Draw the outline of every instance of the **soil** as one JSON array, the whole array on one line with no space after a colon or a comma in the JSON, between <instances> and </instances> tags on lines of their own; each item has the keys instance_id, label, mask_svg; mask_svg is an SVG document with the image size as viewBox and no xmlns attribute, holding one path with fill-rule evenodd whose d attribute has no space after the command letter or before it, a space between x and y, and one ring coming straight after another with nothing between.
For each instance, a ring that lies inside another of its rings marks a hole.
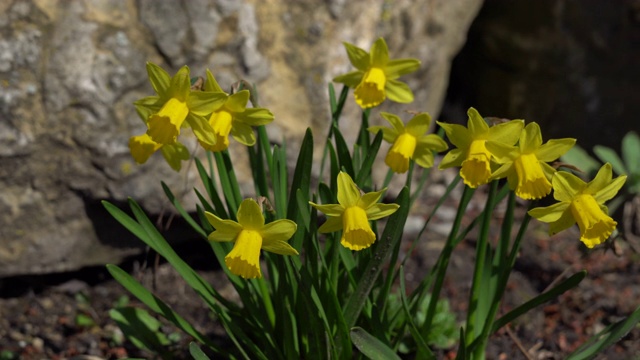
<instances>
[{"instance_id":1,"label":"soil","mask_svg":"<svg viewBox=\"0 0 640 360\"><path fill-rule=\"evenodd\" d=\"M551 285L583 269L589 273L578 287L535 309L493 335L487 353L487 359L561 359L586 341L590 336L634 311L640 303L640 255L633 250L640 246L621 240L589 252L579 244L577 227L549 238L546 232L547 225L533 221L530 225L507 290L500 313L504 313L540 293ZM104 267L95 267L72 273L0 279L0 360L19 359L86 359L155 358L153 353L139 349L126 339L108 313L113 307L124 304L144 307L113 280ZM200 331L221 342L225 341L225 333L210 316L206 306L169 265L157 261L155 254L145 254L127 260L121 265L195 326ZM451 260L443 294L462 320L465 312L475 253L475 240L473 232L457 247ZM407 267L407 284L414 287L429 269L437 255L444 237L441 228L447 229L448 216L434 219L433 232L428 232L412 256L411 265ZM204 278L220 290L228 288L222 272L208 259L209 248L202 241L186 242L179 252ZM596 358L601 359L640 359L640 326ZM169 349L178 360L191 358L188 352L189 337L161 319L161 330L170 341ZM482 193L477 193L467 215L474 216L482 206ZM433 206L435 186L419 208L425 213ZM442 358L453 358L456 349L445 349L438 352ZM516 217L521 219L526 207L520 204ZM410 219L424 221L424 215L419 212ZM456 209L452 205L440 212L445 215ZM501 211L495 211L495 217L499 221Z\"/></svg>"}]
</instances>

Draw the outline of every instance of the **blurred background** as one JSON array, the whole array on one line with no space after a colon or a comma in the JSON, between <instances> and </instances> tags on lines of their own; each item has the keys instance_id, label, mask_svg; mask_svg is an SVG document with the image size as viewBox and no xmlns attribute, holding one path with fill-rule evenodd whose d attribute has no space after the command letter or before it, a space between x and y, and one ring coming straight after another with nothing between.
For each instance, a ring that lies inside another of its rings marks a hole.
<instances>
[{"instance_id":1,"label":"blurred background","mask_svg":"<svg viewBox=\"0 0 640 360\"><path fill-rule=\"evenodd\" d=\"M257 84L261 106L269 108L277 117L268 130L272 141L296 149L306 128L311 127L317 135L324 134L329 124L327 84L334 77L351 69L341 42L346 41L366 49L379 36L386 38L392 58L413 57L422 60L421 70L403 78L415 92L416 102L405 106L386 104L372 112L372 123L382 123L378 111L428 111L438 120L466 123L466 108L475 106L483 116L521 118L541 124L544 138L575 137L584 149L600 143L618 150L621 137L630 130L639 130L640 103L640 1L570 0L511 1L507 0L381 0L369 1L323 0L216 0L153 1L149 0L0 0L0 278L32 274L59 273L120 260L141 252L140 243L125 232L102 208L101 199L123 205L129 195L139 201L153 217L169 211L159 182L164 179L177 193L184 191L185 204L194 207L191 192L196 174L193 165L175 174L157 153L143 166L136 165L128 152L128 138L146 131L131 105L134 100L153 94L144 65L149 60L173 73L186 63L196 77L209 67L225 90L241 78ZM174 221L167 236L175 241L188 237L180 221ZM353 137L359 121L343 121L341 125ZM359 111L349 99L347 113L357 120ZM195 141L186 136L185 141L194 150ZM239 158L247 152L233 148Z\"/></svg>"}]
</instances>

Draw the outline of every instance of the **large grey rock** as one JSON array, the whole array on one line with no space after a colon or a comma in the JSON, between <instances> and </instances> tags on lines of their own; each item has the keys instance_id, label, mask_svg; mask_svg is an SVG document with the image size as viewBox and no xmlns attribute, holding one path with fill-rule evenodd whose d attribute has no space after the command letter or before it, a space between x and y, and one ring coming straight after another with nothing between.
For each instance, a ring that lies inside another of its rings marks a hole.
<instances>
[{"instance_id":1,"label":"large grey rock","mask_svg":"<svg viewBox=\"0 0 640 360\"><path fill-rule=\"evenodd\" d=\"M269 130L274 142L286 137L289 148L295 150L306 127L312 127L320 137L329 125L326 82L351 68L340 41L349 41L367 49L378 36L386 37L393 57L419 57L424 63L419 73L404 78L416 92L416 102L408 107L388 106L387 110L411 109L438 113L443 100L451 60L464 42L466 31L480 6L481 0L397 1L392 4L381 0L363 2L306 0L298 1L275 0L264 6L260 1L215 1L87 0L83 1L19 0L0 2L0 276L72 270L87 265L102 264L139 251L140 242L131 239L108 215L98 202L103 198L123 205L129 195L141 203L154 219L169 208L159 184L164 179L191 210L196 202L190 189L197 185L195 167L186 165L181 173L174 173L157 154L144 166L136 166L128 152L128 138L146 131L130 103L152 93L145 73L145 61L152 61L173 72L186 63L196 75L210 67L224 88L242 77L258 84L262 105L271 109L277 118ZM356 115L358 111L350 98L347 112ZM345 131L353 136L357 128L345 122ZM247 152L232 147L233 156L239 158ZM246 166L238 169L241 178L248 179ZM195 139L185 138L189 148L195 148ZM245 186L249 197L252 185L248 182Z\"/></svg>"}]
</instances>

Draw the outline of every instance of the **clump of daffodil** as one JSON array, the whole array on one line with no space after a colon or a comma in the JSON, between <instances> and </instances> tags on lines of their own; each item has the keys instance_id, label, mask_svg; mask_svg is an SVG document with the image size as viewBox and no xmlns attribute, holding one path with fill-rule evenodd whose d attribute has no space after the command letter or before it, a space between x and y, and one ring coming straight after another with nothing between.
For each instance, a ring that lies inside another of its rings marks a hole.
<instances>
[{"instance_id":1,"label":"clump of daffodil","mask_svg":"<svg viewBox=\"0 0 640 360\"><path fill-rule=\"evenodd\" d=\"M460 174L465 184L473 188L488 183L491 176L493 155L486 146L486 141L492 141L509 145L513 145L517 142L524 125L524 120L513 120L489 127L486 122L474 108L469 108L468 113L468 123L466 127L460 125L437 122L445 131L448 138L456 148L446 154L439 166L440 169L461 166Z\"/></svg>"},{"instance_id":2,"label":"clump of daffodil","mask_svg":"<svg viewBox=\"0 0 640 360\"><path fill-rule=\"evenodd\" d=\"M552 188L551 179L556 170L546 163L556 160L565 153L575 144L576 140L571 138L553 139L543 144L539 125L532 121L523 130L519 139L518 146L511 146L503 143L488 141L486 146L492 153L497 163L502 164L492 175L493 180L507 176L510 188L515 191L516 195L526 200L539 199L549 194Z\"/></svg>"},{"instance_id":3,"label":"clump of daffodil","mask_svg":"<svg viewBox=\"0 0 640 360\"><path fill-rule=\"evenodd\" d=\"M380 113L393 127L373 126L367 130L374 133L382 130L384 140L392 144L385 159L385 163L396 173L404 173L408 171L409 165L409 160L412 159L420 166L424 168L429 168L433 166L434 162L433 150L438 152L446 150L448 146L445 141L438 136L433 134L425 135L429 128L432 119L428 113L420 113L416 115L407 123L406 128L398 116L390 113L382 112Z\"/></svg>"},{"instance_id":4,"label":"clump of daffodil","mask_svg":"<svg viewBox=\"0 0 640 360\"><path fill-rule=\"evenodd\" d=\"M246 279L262 277L259 263L260 249L282 255L298 255L298 251L286 242L296 231L297 226L293 221L284 219L274 221L265 225L265 220L260 207L254 199L246 199L240 204L237 214L238 222L231 220L224 220L211 213L205 212L206 217L215 230L207 237L211 241L224 242L235 241L234 247L225 258L225 263L231 272Z\"/></svg>"},{"instance_id":5,"label":"clump of daffodil","mask_svg":"<svg viewBox=\"0 0 640 360\"><path fill-rule=\"evenodd\" d=\"M154 152L161 149L163 156L172 169L179 172L181 168L181 161L190 159L189 151L184 145L177 141L173 144L163 144L153 141L149 135L145 133L141 135L134 136L129 139L129 146L131 154L137 164L144 164ZM146 120L151 114L152 110L148 107L136 103L135 107L138 113L143 120Z\"/></svg>"},{"instance_id":6,"label":"clump of daffodil","mask_svg":"<svg viewBox=\"0 0 640 360\"><path fill-rule=\"evenodd\" d=\"M372 230L369 221L379 219L391 215L399 208L399 204L382 204L377 202L386 189L361 195L360 191L349 175L344 172L340 172L337 181L337 196L338 204L332 204L320 205L310 202L311 205L328 216L327 220L317 231L325 233L343 230L341 244L350 250L361 250L369 247L376 241L376 235Z\"/></svg>"},{"instance_id":7,"label":"clump of daffodil","mask_svg":"<svg viewBox=\"0 0 640 360\"><path fill-rule=\"evenodd\" d=\"M185 123L192 128L197 138L202 142L211 145L215 144L215 139L212 128L203 116L209 115L218 106L224 102L225 94L207 91L191 91L190 74L188 66L184 66L171 78L166 71L154 64L147 62L147 70L150 81L157 95L141 99L135 104L145 106L152 110L151 114L146 121L148 128L147 133L154 142L161 144L175 144L181 128Z\"/></svg>"},{"instance_id":8,"label":"clump of daffodil","mask_svg":"<svg viewBox=\"0 0 640 360\"><path fill-rule=\"evenodd\" d=\"M344 45L351 63L357 70L334 78L334 82L342 83L355 90L354 94L357 104L364 109L374 107L383 102L387 97L393 101L401 103L409 103L413 101L413 94L408 85L395 79L403 75L416 71L420 65L420 60L410 58L390 60L387 45L384 39L380 38L372 45L369 53L362 49L345 42Z\"/></svg>"},{"instance_id":9,"label":"clump of daffodil","mask_svg":"<svg viewBox=\"0 0 640 360\"><path fill-rule=\"evenodd\" d=\"M608 210L604 203L614 197L627 180L625 175L612 179L612 166L607 163L602 166L593 180L587 183L571 173L561 171L556 173L551 180L554 192L554 197L559 203L546 207L535 208L529 211L530 215L543 222L550 223L549 233L552 235L570 227L577 222L581 235L580 239L589 249L603 242L611 235L617 224L608 214Z\"/></svg>"},{"instance_id":10,"label":"clump of daffodil","mask_svg":"<svg viewBox=\"0 0 640 360\"><path fill-rule=\"evenodd\" d=\"M209 118L209 123L216 138L216 144L208 144L201 142L201 145L206 149L215 152L223 151L229 147L229 134L231 134L235 140L246 146L253 146L257 140L251 127L256 126L265 125L273 121L274 117L270 111L264 108L246 108L251 93L247 90L242 90L236 93L229 95L222 90L211 72L207 69L207 78L204 88L207 91L224 94L223 102L219 103L213 110Z\"/></svg>"}]
</instances>

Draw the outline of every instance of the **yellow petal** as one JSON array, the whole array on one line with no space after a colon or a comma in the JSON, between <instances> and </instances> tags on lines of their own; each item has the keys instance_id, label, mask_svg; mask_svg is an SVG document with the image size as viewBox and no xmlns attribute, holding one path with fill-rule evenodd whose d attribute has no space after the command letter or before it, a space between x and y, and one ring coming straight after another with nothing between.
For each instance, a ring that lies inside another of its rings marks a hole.
<instances>
[{"instance_id":1,"label":"yellow petal","mask_svg":"<svg viewBox=\"0 0 640 360\"><path fill-rule=\"evenodd\" d=\"M383 138L386 142L393 143L397 137L399 135L398 134L395 129L390 128L382 126L372 126L367 129L367 130L375 134L376 134L380 131L384 132L383 133Z\"/></svg>"},{"instance_id":2,"label":"yellow petal","mask_svg":"<svg viewBox=\"0 0 640 360\"><path fill-rule=\"evenodd\" d=\"M191 86L190 81L190 75L189 68L185 65L172 77L168 91L168 96L178 99L179 101L186 102L189 95Z\"/></svg>"},{"instance_id":3,"label":"yellow petal","mask_svg":"<svg viewBox=\"0 0 640 360\"><path fill-rule=\"evenodd\" d=\"M461 166L464 160L465 160L464 153L462 150L456 148L449 151L443 158L439 166L439 169L443 169L457 166Z\"/></svg>"},{"instance_id":4,"label":"yellow petal","mask_svg":"<svg viewBox=\"0 0 640 360\"><path fill-rule=\"evenodd\" d=\"M244 229L253 230L260 230L263 228L265 221L260 207L255 200L250 198L243 200L238 209L237 214L238 223L243 226Z\"/></svg>"},{"instance_id":5,"label":"yellow petal","mask_svg":"<svg viewBox=\"0 0 640 360\"><path fill-rule=\"evenodd\" d=\"M267 251L281 255L299 255L298 251L294 248L288 243L284 241L275 241L268 244L263 244L262 250Z\"/></svg>"},{"instance_id":6,"label":"yellow petal","mask_svg":"<svg viewBox=\"0 0 640 360\"><path fill-rule=\"evenodd\" d=\"M370 58L369 54L365 50L346 42L342 42L347 52L347 54L352 65L356 68L362 71L366 71L370 66Z\"/></svg>"},{"instance_id":7,"label":"yellow petal","mask_svg":"<svg viewBox=\"0 0 640 360\"><path fill-rule=\"evenodd\" d=\"M206 80L204 86L204 90L207 91L217 92L224 93L226 94L220 86L209 69L207 69L206 72Z\"/></svg>"},{"instance_id":8,"label":"yellow petal","mask_svg":"<svg viewBox=\"0 0 640 360\"><path fill-rule=\"evenodd\" d=\"M544 173L535 154L531 153L532 154L522 154L514 160L514 168L518 178L518 184L515 190L517 196L523 199L528 200L539 199L551 193L552 185L547 178Z\"/></svg>"},{"instance_id":9,"label":"yellow petal","mask_svg":"<svg viewBox=\"0 0 640 360\"><path fill-rule=\"evenodd\" d=\"M520 137L519 142L519 147L522 153L530 153L534 152L541 146L542 142L542 137L539 125L535 122L531 122L524 128Z\"/></svg>"},{"instance_id":10,"label":"yellow petal","mask_svg":"<svg viewBox=\"0 0 640 360\"><path fill-rule=\"evenodd\" d=\"M475 108L472 107L468 109L468 128L471 135L474 139L481 139L486 140L488 136L489 127L484 119L478 112Z\"/></svg>"},{"instance_id":11,"label":"yellow petal","mask_svg":"<svg viewBox=\"0 0 640 360\"><path fill-rule=\"evenodd\" d=\"M408 133L399 135L390 149L385 159L385 163L396 173L405 173L409 167L409 161L412 157L416 147L417 141L415 137Z\"/></svg>"},{"instance_id":12,"label":"yellow petal","mask_svg":"<svg viewBox=\"0 0 640 360\"><path fill-rule=\"evenodd\" d=\"M187 105L190 111L194 114L201 116L207 116L213 112L217 110L224 105L227 99L227 95L225 93L217 92L195 91L190 93L187 101Z\"/></svg>"},{"instance_id":13,"label":"yellow petal","mask_svg":"<svg viewBox=\"0 0 640 360\"><path fill-rule=\"evenodd\" d=\"M163 144L170 144L175 143L180 132L180 128L185 120L189 112L189 110L186 103L175 98L170 98L162 107L158 113L151 115L148 121L148 129L147 133L153 141Z\"/></svg>"},{"instance_id":14,"label":"yellow petal","mask_svg":"<svg viewBox=\"0 0 640 360\"><path fill-rule=\"evenodd\" d=\"M131 154L134 159L136 163L141 164L145 163L152 154L159 149L163 145L153 141L147 134L143 134L143 135L131 137L129 141L129 146Z\"/></svg>"},{"instance_id":15,"label":"yellow petal","mask_svg":"<svg viewBox=\"0 0 640 360\"><path fill-rule=\"evenodd\" d=\"M489 181L491 174L491 170L490 165L491 155L485 146L485 140L475 140L471 143L467 157L462 163L460 174L463 179L464 183L470 187L474 188L487 183Z\"/></svg>"},{"instance_id":16,"label":"yellow petal","mask_svg":"<svg viewBox=\"0 0 640 360\"><path fill-rule=\"evenodd\" d=\"M580 239L587 247L591 248L605 241L611 235L617 224L612 218L602 211L595 199L590 195L586 194L582 194L577 196L571 203L571 212L580 229L581 235Z\"/></svg>"},{"instance_id":17,"label":"yellow petal","mask_svg":"<svg viewBox=\"0 0 640 360\"><path fill-rule=\"evenodd\" d=\"M379 68L370 68L365 74L361 82L356 88L354 92L356 102L364 109L374 107L383 102L385 98L385 87L386 79L383 71Z\"/></svg>"},{"instance_id":18,"label":"yellow petal","mask_svg":"<svg viewBox=\"0 0 640 360\"><path fill-rule=\"evenodd\" d=\"M200 143L204 146L210 146L215 144L217 140L213 129L210 124L208 120L201 116L193 114L189 114L186 119L187 123Z\"/></svg>"},{"instance_id":19,"label":"yellow petal","mask_svg":"<svg viewBox=\"0 0 640 360\"><path fill-rule=\"evenodd\" d=\"M326 221L326 222L322 224L318 230L318 232L323 233L328 233L338 231L342 229L343 225L342 216L338 216L340 217L329 217Z\"/></svg>"},{"instance_id":20,"label":"yellow petal","mask_svg":"<svg viewBox=\"0 0 640 360\"><path fill-rule=\"evenodd\" d=\"M229 254L225 257L225 263L231 272L246 279L255 278L260 278L261 274L259 262L260 250L262 246L262 239L258 231L245 229L240 232L237 237L233 248Z\"/></svg>"},{"instance_id":21,"label":"yellow petal","mask_svg":"<svg viewBox=\"0 0 640 360\"><path fill-rule=\"evenodd\" d=\"M234 121L231 130L231 134L236 141L246 146L253 146L256 142L256 138L252 128L248 125L244 123L241 123Z\"/></svg>"},{"instance_id":22,"label":"yellow petal","mask_svg":"<svg viewBox=\"0 0 640 360\"><path fill-rule=\"evenodd\" d=\"M538 159L544 162L551 162L559 158L571 149L575 145L576 139L566 138L564 139L551 139L546 143L540 146L535 152Z\"/></svg>"},{"instance_id":23,"label":"yellow petal","mask_svg":"<svg viewBox=\"0 0 640 360\"><path fill-rule=\"evenodd\" d=\"M420 113L412 118L406 125L406 131L415 137L418 138L422 137L429 129L431 121L431 116L427 113Z\"/></svg>"},{"instance_id":24,"label":"yellow petal","mask_svg":"<svg viewBox=\"0 0 640 360\"><path fill-rule=\"evenodd\" d=\"M414 101L414 96L410 88L407 84L397 80L387 79L385 87L386 92L386 96L392 101L400 103L410 103Z\"/></svg>"},{"instance_id":25,"label":"yellow petal","mask_svg":"<svg viewBox=\"0 0 640 360\"><path fill-rule=\"evenodd\" d=\"M364 77L365 73L366 72L359 70L353 71L343 75L338 76L333 79L333 82L342 83L351 88L357 87L361 82Z\"/></svg>"},{"instance_id":26,"label":"yellow petal","mask_svg":"<svg viewBox=\"0 0 640 360\"><path fill-rule=\"evenodd\" d=\"M364 209L367 209L372 206L378 202L382 195L386 190L386 188L383 189L375 192L370 192L363 195L362 195L357 204L357 206L358 206Z\"/></svg>"},{"instance_id":27,"label":"yellow petal","mask_svg":"<svg viewBox=\"0 0 640 360\"><path fill-rule=\"evenodd\" d=\"M401 76L407 74L414 72L418 70L421 64L419 60L411 58L405 59L398 59L392 60L388 62L384 69L386 75L388 79L392 80L396 79Z\"/></svg>"},{"instance_id":28,"label":"yellow petal","mask_svg":"<svg viewBox=\"0 0 640 360\"><path fill-rule=\"evenodd\" d=\"M576 222L573 216L570 208L568 203L563 203L567 205L566 209L562 213L559 219L549 224L549 234L552 235L556 234L574 225Z\"/></svg>"},{"instance_id":29,"label":"yellow petal","mask_svg":"<svg viewBox=\"0 0 640 360\"><path fill-rule=\"evenodd\" d=\"M621 175L615 179L608 185L598 191L593 195L597 202L601 204L615 197L620 189L622 188L626 181L627 177L626 175Z\"/></svg>"},{"instance_id":30,"label":"yellow petal","mask_svg":"<svg viewBox=\"0 0 640 360\"><path fill-rule=\"evenodd\" d=\"M268 109L262 108L249 108L241 113L234 114L234 120L251 126L257 126L266 125L270 123L274 120L274 116Z\"/></svg>"},{"instance_id":31,"label":"yellow petal","mask_svg":"<svg viewBox=\"0 0 640 360\"><path fill-rule=\"evenodd\" d=\"M224 106L227 110L233 113L241 113L245 111L251 93L247 90L242 90L230 96L225 103Z\"/></svg>"},{"instance_id":32,"label":"yellow petal","mask_svg":"<svg viewBox=\"0 0 640 360\"><path fill-rule=\"evenodd\" d=\"M337 184L337 199L339 203L346 208L349 207L355 206L358 202L361 196L360 191L349 175L345 172L341 171L338 175Z\"/></svg>"},{"instance_id":33,"label":"yellow petal","mask_svg":"<svg viewBox=\"0 0 640 360\"><path fill-rule=\"evenodd\" d=\"M528 214L542 222L550 223L557 221L561 218L563 213L569 208L570 204L569 202L560 202L547 207L539 207L529 210Z\"/></svg>"},{"instance_id":34,"label":"yellow petal","mask_svg":"<svg viewBox=\"0 0 640 360\"><path fill-rule=\"evenodd\" d=\"M285 241L289 240L293 235L296 231L297 227L296 223L290 220L286 219L280 219L265 225L260 232L263 239L263 248L272 243L272 242Z\"/></svg>"},{"instance_id":35,"label":"yellow petal","mask_svg":"<svg viewBox=\"0 0 640 360\"><path fill-rule=\"evenodd\" d=\"M326 215L329 216L341 216L344 211L344 207L342 205L338 204L328 204L322 205L316 204L312 202L309 202L309 204Z\"/></svg>"},{"instance_id":36,"label":"yellow petal","mask_svg":"<svg viewBox=\"0 0 640 360\"><path fill-rule=\"evenodd\" d=\"M493 126L489 128L488 140L502 143L508 145L515 145L518 141L522 132L524 125L524 120L512 120L505 123L498 124Z\"/></svg>"},{"instance_id":37,"label":"yellow petal","mask_svg":"<svg viewBox=\"0 0 640 360\"><path fill-rule=\"evenodd\" d=\"M471 134L467 128L461 125L457 124L450 124L441 122L437 122L438 125L444 129L448 139L455 146L460 149L464 149L468 148L472 140Z\"/></svg>"},{"instance_id":38,"label":"yellow petal","mask_svg":"<svg viewBox=\"0 0 640 360\"><path fill-rule=\"evenodd\" d=\"M163 69L157 65L150 62L146 62L146 68L149 79L154 90L159 96L163 98L167 96L167 91L168 91L171 79L168 73Z\"/></svg>"},{"instance_id":39,"label":"yellow petal","mask_svg":"<svg viewBox=\"0 0 640 360\"><path fill-rule=\"evenodd\" d=\"M342 245L352 250L361 250L367 248L372 245L376 238L369 224L365 210L357 206L353 206L346 208L343 217L343 233L341 241Z\"/></svg>"},{"instance_id":40,"label":"yellow petal","mask_svg":"<svg viewBox=\"0 0 640 360\"><path fill-rule=\"evenodd\" d=\"M377 220L391 215L398 210L400 206L397 204L388 204L376 203L366 209L367 218L370 220Z\"/></svg>"},{"instance_id":41,"label":"yellow petal","mask_svg":"<svg viewBox=\"0 0 640 360\"><path fill-rule=\"evenodd\" d=\"M559 171L552 177L552 184L554 192L554 198L559 201L572 201L575 196L583 191L587 184L579 178L572 174L564 171Z\"/></svg>"},{"instance_id":42,"label":"yellow petal","mask_svg":"<svg viewBox=\"0 0 640 360\"><path fill-rule=\"evenodd\" d=\"M384 68L387 64L389 60L388 48L386 43L383 38L378 38L372 45L370 49L370 56L371 66L374 67Z\"/></svg>"},{"instance_id":43,"label":"yellow petal","mask_svg":"<svg viewBox=\"0 0 640 360\"><path fill-rule=\"evenodd\" d=\"M242 230L242 225L232 220L222 219L215 215L209 212L205 212L205 215L208 221L215 229L208 237L209 241L226 242L233 241Z\"/></svg>"},{"instance_id":44,"label":"yellow petal","mask_svg":"<svg viewBox=\"0 0 640 360\"><path fill-rule=\"evenodd\" d=\"M381 112L380 115L392 126L392 130L394 130L396 134L400 134L405 132L405 128L404 124L400 118L400 117L394 114L386 112Z\"/></svg>"}]
</instances>

